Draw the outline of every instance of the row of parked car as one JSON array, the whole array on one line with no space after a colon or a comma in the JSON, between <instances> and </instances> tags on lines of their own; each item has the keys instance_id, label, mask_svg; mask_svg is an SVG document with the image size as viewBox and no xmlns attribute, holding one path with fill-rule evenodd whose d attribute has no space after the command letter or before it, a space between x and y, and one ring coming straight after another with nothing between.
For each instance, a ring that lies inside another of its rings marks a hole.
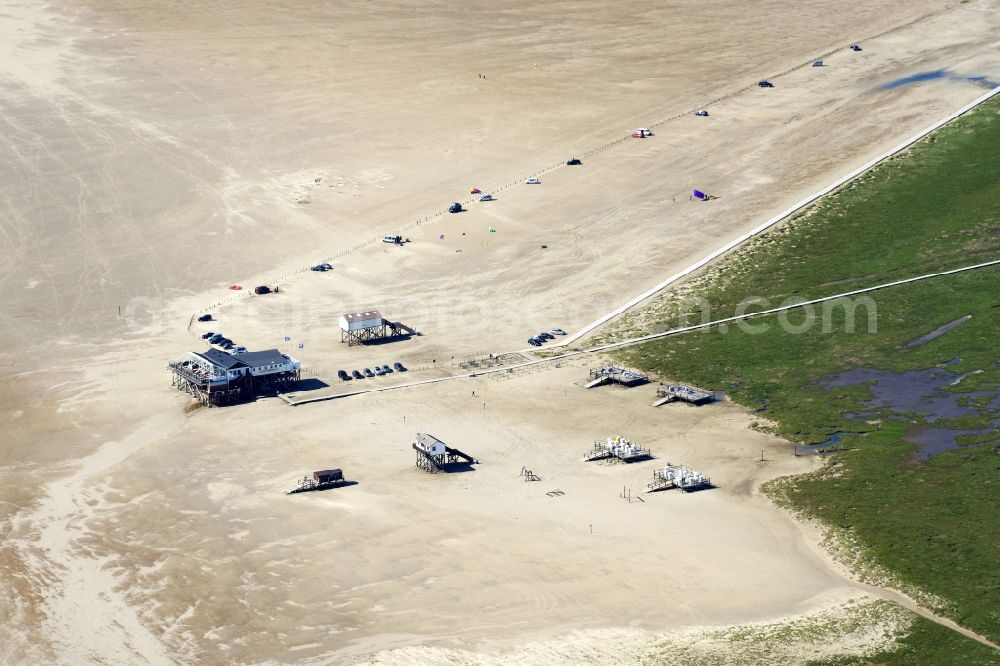
<instances>
[{"instance_id":1,"label":"row of parked car","mask_svg":"<svg viewBox=\"0 0 1000 666\"><path fill-rule=\"evenodd\" d=\"M211 344L216 345L225 350L235 354L245 353L248 349L243 346L238 346L230 339L219 333L209 331L200 336Z\"/></svg>"},{"instance_id":2,"label":"row of parked car","mask_svg":"<svg viewBox=\"0 0 1000 666\"><path fill-rule=\"evenodd\" d=\"M554 328L549 332L542 332L528 339L528 343L533 346L541 346L550 340L554 340L557 335L564 336L568 334L563 329L559 328Z\"/></svg>"},{"instance_id":3,"label":"row of parked car","mask_svg":"<svg viewBox=\"0 0 1000 666\"><path fill-rule=\"evenodd\" d=\"M387 364L374 366L374 371L370 368L364 368L363 371L355 369L349 373L345 369L338 370L338 376L341 381L349 381L353 379L362 379L367 377L382 376L393 373L393 368L398 372L406 372L407 370L402 363L397 361L391 367Z\"/></svg>"}]
</instances>

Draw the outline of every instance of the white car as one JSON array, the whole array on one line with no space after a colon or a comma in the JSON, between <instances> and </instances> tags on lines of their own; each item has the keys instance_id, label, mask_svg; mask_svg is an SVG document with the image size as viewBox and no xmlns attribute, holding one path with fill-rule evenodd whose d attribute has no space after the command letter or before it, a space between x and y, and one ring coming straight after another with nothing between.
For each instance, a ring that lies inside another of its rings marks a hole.
<instances>
[{"instance_id":1,"label":"white car","mask_svg":"<svg viewBox=\"0 0 1000 666\"><path fill-rule=\"evenodd\" d=\"M479 199L480 202L484 202L493 201L495 200L493 196L490 194L483 194Z\"/></svg>"},{"instance_id":2,"label":"white car","mask_svg":"<svg viewBox=\"0 0 1000 666\"><path fill-rule=\"evenodd\" d=\"M403 240L401 236L397 235L386 235L382 238L384 243L398 244L402 244Z\"/></svg>"},{"instance_id":3,"label":"white car","mask_svg":"<svg viewBox=\"0 0 1000 666\"><path fill-rule=\"evenodd\" d=\"M539 184L541 183L540 179L536 177L534 177L526 179L525 184Z\"/></svg>"}]
</instances>

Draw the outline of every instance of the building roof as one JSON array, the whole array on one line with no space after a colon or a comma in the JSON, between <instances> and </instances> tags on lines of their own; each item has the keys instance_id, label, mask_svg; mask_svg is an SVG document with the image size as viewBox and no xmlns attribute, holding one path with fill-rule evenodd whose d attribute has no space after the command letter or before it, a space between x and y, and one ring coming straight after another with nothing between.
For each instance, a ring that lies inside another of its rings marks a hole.
<instances>
[{"instance_id":1,"label":"building roof","mask_svg":"<svg viewBox=\"0 0 1000 666\"><path fill-rule=\"evenodd\" d=\"M335 477L342 477L343 475L342 469L338 468L336 469L318 470L313 472L313 478L328 477L332 476Z\"/></svg>"},{"instance_id":2,"label":"building roof","mask_svg":"<svg viewBox=\"0 0 1000 666\"><path fill-rule=\"evenodd\" d=\"M416 433L415 442L423 448L428 449L438 444L445 447L444 443L432 435L425 433Z\"/></svg>"},{"instance_id":3,"label":"building roof","mask_svg":"<svg viewBox=\"0 0 1000 666\"><path fill-rule=\"evenodd\" d=\"M212 348L198 355L210 362L213 365L228 370L241 367L246 367L246 363L230 354L224 351Z\"/></svg>"},{"instance_id":4,"label":"building roof","mask_svg":"<svg viewBox=\"0 0 1000 666\"><path fill-rule=\"evenodd\" d=\"M358 321L364 321L376 319L381 320L382 316L380 312L375 310L369 311L358 313L346 313L341 316L349 322Z\"/></svg>"},{"instance_id":5,"label":"building roof","mask_svg":"<svg viewBox=\"0 0 1000 666\"><path fill-rule=\"evenodd\" d=\"M289 361L276 349L244 353L235 355L214 348L197 355L203 358L215 366L227 370L247 367L254 368L275 364L283 364Z\"/></svg>"},{"instance_id":6,"label":"building roof","mask_svg":"<svg viewBox=\"0 0 1000 666\"><path fill-rule=\"evenodd\" d=\"M249 367L259 367L274 364L284 364L289 361L276 349L251 352L246 352L239 355L239 360Z\"/></svg>"}]
</instances>

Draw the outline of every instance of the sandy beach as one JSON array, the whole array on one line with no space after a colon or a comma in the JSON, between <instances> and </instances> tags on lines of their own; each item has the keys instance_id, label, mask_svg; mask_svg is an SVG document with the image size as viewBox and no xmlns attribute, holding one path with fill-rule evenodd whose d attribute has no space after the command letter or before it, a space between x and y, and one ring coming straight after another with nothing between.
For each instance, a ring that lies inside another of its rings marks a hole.
<instances>
[{"instance_id":1,"label":"sandy beach","mask_svg":"<svg viewBox=\"0 0 1000 666\"><path fill-rule=\"evenodd\" d=\"M539 330L580 327L969 101L1000 77L995 56L1000 13L994 3L765 1L751 14L742 3L637 3L632 11L580 2L440 5L231 3L223 7L95 1L5 5L0 17L0 232L2 441L0 460L0 662L80 663L607 663L608 656L726 627L807 617L874 600L878 593L852 582L817 545L817 535L759 495L762 481L815 468L817 459L791 456L788 444L750 427L755 417L733 403L650 408L655 387L583 389L592 358L500 380L486 377L293 407L274 397L220 410L197 408L171 385L166 365L187 350L204 351L203 331L218 330L251 349L279 348L301 360L309 384L298 395L344 391L335 372L401 360L411 371L364 382L394 382L449 376L470 356L519 350ZM339 315L372 308L421 332L405 342L358 348L339 343ZM416 469L410 442L426 431L478 458L473 471L431 475ZM654 468L670 461L702 470L719 487L708 492L641 494ZM633 465L580 462L594 440L620 433L650 447L654 459ZM355 485L321 493L283 495L304 473L340 466ZM618 141L637 127L654 127L654 137ZM400 247L377 242L387 232L411 239ZM278 294L248 295L257 283L281 287ZM496 202L474 202L471 187L496 194ZM689 200L695 187L719 198L706 203ZM441 212L457 200L469 210L454 216ZM856 636L844 650L872 647ZM329 259L332 272L306 270ZM542 480L522 481L525 466ZM218 321L190 322L205 311Z\"/></svg>"}]
</instances>

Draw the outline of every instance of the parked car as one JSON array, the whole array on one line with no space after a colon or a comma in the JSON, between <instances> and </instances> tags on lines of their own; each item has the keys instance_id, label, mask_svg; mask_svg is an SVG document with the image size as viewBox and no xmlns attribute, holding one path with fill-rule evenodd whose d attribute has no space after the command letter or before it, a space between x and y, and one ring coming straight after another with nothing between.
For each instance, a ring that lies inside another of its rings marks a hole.
<instances>
[{"instance_id":1,"label":"parked car","mask_svg":"<svg viewBox=\"0 0 1000 666\"><path fill-rule=\"evenodd\" d=\"M525 184L540 184L541 182L539 178L535 177L532 177L525 180Z\"/></svg>"},{"instance_id":2,"label":"parked car","mask_svg":"<svg viewBox=\"0 0 1000 666\"><path fill-rule=\"evenodd\" d=\"M394 365L395 370L399 372L404 372L407 370L406 369L401 362L395 362Z\"/></svg>"},{"instance_id":3,"label":"parked car","mask_svg":"<svg viewBox=\"0 0 1000 666\"><path fill-rule=\"evenodd\" d=\"M758 82L758 86L762 88L773 88L774 84L769 81L765 80L761 80Z\"/></svg>"},{"instance_id":4,"label":"parked car","mask_svg":"<svg viewBox=\"0 0 1000 666\"><path fill-rule=\"evenodd\" d=\"M401 236L397 235L385 235L383 238L383 242L393 244L402 244L403 240Z\"/></svg>"},{"instance_id":5,"label":"parked car","mask_svg":"<svg viewBox=\"0 0 1000 666\"><path fill-rule=\"evenodd\" d=\"M248 349L244 346L237 346L233 349L232 353L235 354L240 354L247 353Z\"/></svg>"},{"instance_id":6,"label":"parked car","mask_svg":"<svg viewBox=\"0 0 1000 666\"><path fill-rule=\"evenodd\" d=\"M214 333L209 339L210 344L217 344L225 338L221 333Z\"/></svg>"},{"instance_id":7,"label":"parked car","mask_svg":"<svg viewBox=\"0 0 1000 666\"><path fill-rule=\"evenodd\" d=\"M706 110L699 110L694 112L694 115L700 117L708 117L710 113Z\"/></svg>"},{"instance_id":8,"label":"parked car","mask_svg":"<svg viewBox=\"0 0 1000 666\"><path fill-rule=\"evenodd\" d=\"M332 264L326 263L321 263L323 264L319 264L319 266L323 267L324 270L332 270L333 268Z\"/></svg>"},{"instance_id":9,"label":"parked car","mask_svg":"<svg viewBox=\"0 0 1000 666\"><path fill-rule=\"evenodd\" d=\"M262 295L266 294L271 293L271 289L265 285L259 285L254 288L254 293L258 295Z\"/></svg>"},{"instance_id":10,"label":"parked car","mask_svg":"<svg viewBox=\"0 0 1000 666\"><path fill-rule=\"evenodd\" d=\"M494 197L490 194L483 194L479 199L480 202L484 202L495 201Z\"/></svg>"},{"instance_id":11,"label":"parked car","mask_svg":"<svg viewBox=\"0 0 1000 666\"><path fill-rule=\"evenodd\" d=\"M355 380L356 379L363 379L364 376L362 374L359 370L356 369L351 372Z\"/></svg>"},{"instance_id":12,"label":"parked car","mask_svg":"<svg viewBox=\"0 0 1000 666\"><path fill-rule=\"evenodd\" d=\"M374 371L375 375L381 376L384 374L382 369L381 366L376 365Z\"/></svg>"},{"instance_id":13,"label":"parked car","mask_svg":"<svg viewBox=\"0 0 1000 666\"><path fill-rule=\"evenodd\" d=\"M452 213L459 213L463 211L463 208L461 204L457 202L450 205L447 212Z\"/></svg>"},{"instance_id":14,"label":"parked car","mask_svg":"<svg viewBox=\"0 0 1000 666\"><path fill-rule=\"evenodd\" d=\"M313 266L309 269L312 271L319 272L323 272L327 270L322 264L318 264Z\"/></svg>"},{"instance_id":15,"label":"parked car","mask_svg":"<svg viewBox=\"0 0 1000 666\"><path fill-rule=\"evenodd\" d=\"M578 165L582 165L582 161L578 158L574 157L567 161L566 164L571 166Z\"/></svg>"},{"instance_id":16,"label":"parked car","mask_svg":"<svg viewBox=\"0 0 1000 666\"><path fill-rule=\"evenodd\" d=\"M538 340L546 341L554 339L553 335L547 332L541 332L535 336Z\"/></svg>"},{"instance_id":17,"label":"parked car","mask_svg":"<svg viewBox=\"0 0 1000 666\"><path fill-rule=\"evenodd\" d=\"M391 374L393 371L388 364L386 364L382 366L383 373L386 374Z\"/></svg>"},{"instance_id":18,"label":"parked car","mask_svg":"<svg viewBox=\"0 0 1000 666\"><path fill-rule=\"evenodd\" d=\"M210 314L203 314L198 317L198 321L201 322L213 321L213 316Z\"/></svg>"},{"instance_id":19,"label":"parked car","mask_svg":"<svg viewBox=\"0 0 1000 666\"><path fill-rule=\"evenodd\" d=\"M224 337L222 337L216 344L220 345L230 344L234 344L232 340L228 338Z\"/></svg>"},{"instance_id":20,"label":"parked car","mask_svg":"<svg viewBox=\"0 0 1000 666\"><path fill-rule=\"evenodd\" d=\"M567 334L563 329L559 328L555 328L551 329L551 332L558 335L567 335Z\"/></svg>"},{"instance_id":21,"label":"parked car","mask_svg":"<svg viewBox=\"0 0 1000 666\"><path fill-rule=\"evenodd\" d=\"M234 344L230 341L226 340L220 343L220 347L228 351L234 348Z\"/></svg>"},{"instance_id":22,"label":"parked car","mask_svg":"<svg viewBox=\"0 0 1000 666\"><path fill-rule=\"evenodd\" d=\"M528 339L528 343L533 346L541 346L542 344L539 340L533 337Z\"/></svg>"},{"instance_id":23,"label":"parked car","mask_svg":"<svg viewBox=\"0 0 1000 666\"><path fill-rule=\"evenodd\" d=\"M374 376L374 374L370 368L365 368L364 370L364 374L365 376L370 378Z\"/></svg>"},{"instance_id":24,"label":"parked car","mask_svg":"<svg viewBox=\"0 0 1000 666\"><path fill-rule=\"evenodd\" d=\"M346 370L342 369L338 371L338 378L343 381L349 381L351 378L349 374L348 374Z\"/></svg>"},{"instance_id":25,"label":"parked car","mask_svg":"<svg viewBox=\"0 0 1000 666\"><path fill-rule=\"evenodd\" d=\"M207 340L211 338L217 334L211 331L209 331L203 334L202 334L201 338Z\"/></svg>"},{"instance_id":26,"label":"parked car","mask_svg":"<svg viewBox=\"0 0 1000 666\"><path fill-rule=\"evenodd\" d=\"M859 52L862 51L862 47L858 44L854 44L850 46L851 50L855 52Z\"/></svg>"}]
</instances>

